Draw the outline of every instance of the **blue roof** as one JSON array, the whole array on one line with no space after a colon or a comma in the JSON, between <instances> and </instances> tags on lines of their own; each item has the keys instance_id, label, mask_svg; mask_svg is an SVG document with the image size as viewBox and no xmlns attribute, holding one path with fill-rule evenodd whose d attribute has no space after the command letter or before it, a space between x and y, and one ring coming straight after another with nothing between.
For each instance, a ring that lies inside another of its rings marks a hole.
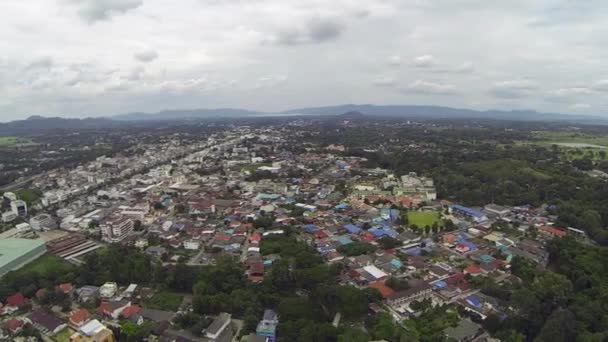
<instances>
[{"instance_id":1,"label":"blue roof","mask_svg":"<svg viewBox=\"0 0 608 342\"><path fill-rule=\"evenodd\" d=\"M312 233L318 230L318 229L315 225L311 224L306 224L308 225L304 225L304 229L311 233Z\"/></svg>"},{"instance_id":2,"label":"blue roof","mask_svg":"<svg viewBox=\"0 0 608 342\"><path fill-rule=\"evenodd\" d=\"M280 195L276 194L269 194L261 193L256 196L259 199L277 199L281 196Z\"/></svg>"},{"instance_id":3,"label":"blue roof","mask_svg":"<svg viewBox=\"0 0 608 342\"><path fill-rule=\"evenodd\" d=\"M438 288L443 289L441 288L445 288L447 287L447 283L443 281L439 281L433 284L433 285Z\"/></svg>"},{"instance_id":4,"label":"blue roof","mask_svg":"<svg viewBox=\"0 0 608 342\"><path fill-rule=\"evenodd\" d=\"M346 203L341 203L337 205L336 204L335 209L339 209L339 210L348 208L350 206Z\"/></svg>"},{"instance_id":5,"label":"blue roof","mask_svg":"<svg viewBox=\"0 0 608 342\"><path fill-rule=\"evenodd\" d=\"M390 264L396 268L401 268L402 266L402 261L396 258L394 259L392 259L390 263L392 263Z\"/></svg>"},{"instance_id":6,"label":"blue roof","mask_svg":"<svg viewBox=\"0 0 608 342\"><path fill-rule=\"evenodd\" d=\"M350 233L353 234L358 234L361 230L360 228L352 224L348 224L343 227Z\"/></svg>"},{"instance_id":7,"label":"blue roof","mask_svg":"<svg viewBox=\"0 0 608 342\"><path fill-rule=\"evenodd\" d=\"M472 251L477 250L478 248L474 243L464 240L466 241L462 241L459 243L466 246Z\"/></svg>"},{"instance_id":8,"label":"blue roof","mask_svg":"<svg viewBox=\"0 0 608 342\"><path fill-rule=\"evenodd\" d=\"M475 217L481 217L485 216L484 214L479 211L466 207L459 205L452 205L452 209L454 209Z\"/></svg>"},{"instance_id":9,"label":"blue roof","mask_svg":"<svg viewBox=\"0 0 608 342\"><path fill-rule=\"evenodd\" d=\"M477 296L473 295L470 296L466 298L466 300L468 303L476 307L481 307L481 302Z\"/></svg>"},{"instance_id":10,"label":"blue roof","mask_svg":"<svg viewBox=\"0 0 608 342\"><path fill-rule=\"evenodd\" d=\"M353 243L353 241L347 236L339 236L335 239L342 245L345 245Z\"/></svg>"},{"instance_id":11,"label":"blue roof","mask_svg":"<svg viewBox=\"0 0 608 342\"><path fill-rule=\"evenodd\" d=\"M393 237L398 235L399 234L395 231L391 229L385 229L373 228L368 231L377 237L389 236Z\"/></svg>"}]
</instances>

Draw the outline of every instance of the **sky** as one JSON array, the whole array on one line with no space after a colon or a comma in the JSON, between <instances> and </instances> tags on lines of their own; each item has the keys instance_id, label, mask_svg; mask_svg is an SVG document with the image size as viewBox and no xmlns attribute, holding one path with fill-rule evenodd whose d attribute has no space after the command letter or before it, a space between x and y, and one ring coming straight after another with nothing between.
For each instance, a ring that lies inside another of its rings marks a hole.
<instances>
[{"instance_id":1,"label":"sky","mask_svg":"<svg viewBox=\"0 0 608 342\"><path fill-rule=\"evenodd\" d=\"M73 117L105 116L138 111L154 112L166 109L181 109L226 107L268 111L350 103L437 105L476 109L533 109L546 112L608 114L608 0L215 0L1 0L0 8L0 122L21 119L33 115Z\"/></svg>"}]
</instances>

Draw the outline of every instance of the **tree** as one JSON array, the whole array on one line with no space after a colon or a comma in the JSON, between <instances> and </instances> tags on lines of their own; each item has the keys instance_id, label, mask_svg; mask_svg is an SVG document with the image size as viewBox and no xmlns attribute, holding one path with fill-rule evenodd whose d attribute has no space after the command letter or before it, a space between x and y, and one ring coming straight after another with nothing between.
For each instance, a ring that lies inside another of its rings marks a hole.
<instances>
[{"instance_id":1,"label":"tree","mask_svg":"<svg viewBox=\"0 0 608 342\"><path fill-rule=\"evenodd\" d=\"M134 220L133 222L133 226L135 231L141 231L142 229L142 224L141 220Z\"/></svg>"},{"instance_id":2,"label":"tree","mask_svg":"<svg viewBox=\"0 0 608 342\"><path fill-rule=\"evenodd\" d=\"M537 342L564 342L576 340L577 333L576 330L576 318L572 312L568 310L558 309L550 315L539 334L534 341Z\"/></svg>"},{"instance_id":3,"label":"tree","mask_svg":"<svg viewBox=\"0 0 608 342\"><path fill-rule=\"evenodd\" d=\"M393 277L389 277L385 282L385 285L396 291L400 291L409 289L410 285L408 281L404 279L401 279Z\"/></svg>"}]
</instances>

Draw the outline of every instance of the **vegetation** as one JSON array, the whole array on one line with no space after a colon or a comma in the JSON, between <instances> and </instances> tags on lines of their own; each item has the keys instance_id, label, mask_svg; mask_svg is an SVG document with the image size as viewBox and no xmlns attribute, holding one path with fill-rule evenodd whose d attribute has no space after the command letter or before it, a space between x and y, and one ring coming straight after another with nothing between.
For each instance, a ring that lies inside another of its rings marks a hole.
<instances>
[{"instance_id":1,"label":"vegetation","mask_svg":"<svg viewBox=\"0 0 608 342\"><path fill-rule=\"evenodd\" d=\"M169 292L158 292L146 303L148 307L161 310L172 311L177 311L183 299L183 295L181 294Z\"/></svg>"},{"instance_id":2,"label":"vegetation","mask_svg":"<svg viewBox=\"0 0 608 342\"><path fill-rule=\"evenodd\" d=\"M340 253L346 256L355 256L372 253L378 248L369 243L365 242L354 242L349 244L338 247L337 250Z\"/></svg>"},{"instance_id":3,"label":"vegetation","mask_svg":"<svg viewBox=\"0 0 608 342\"><path fill-rule=\"evenodd\" d=\"M433 226L434 223L441 224L439 213L435 211L407 211L407 217L409 224L419 226L417 227Z\"/></svg>"}]
</instances>

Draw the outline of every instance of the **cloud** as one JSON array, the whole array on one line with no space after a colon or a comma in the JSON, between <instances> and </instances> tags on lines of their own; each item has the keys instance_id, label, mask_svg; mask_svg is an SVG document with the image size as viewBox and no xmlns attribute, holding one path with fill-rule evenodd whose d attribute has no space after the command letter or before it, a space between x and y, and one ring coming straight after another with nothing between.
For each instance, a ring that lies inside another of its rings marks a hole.
<instances>
[{"instance_id":1,"label":"cloud","mask_svg":"<svg viewBox=\"0 0 608 342\"><path fill-rule=\"evenodd\" d=\"M592 107L588 104L584 103L574 103L576 104L572 104L569 108L573 110L586 110L591 108Z\"/></svg>"},{"instance_id":2,"label":"cloud","mask_svg":"<svg viewBox=\"0 0 608 342\"><path fill-rule=\"evenodd\" d=\"M397 55L393 55L388 58L387 62L390 66L394 66L396 67L401 65L402 61L401 62L401 57Z\"/></svg>"},{"instance_id":3,"label":"cloud","mask_svg":"<svg viewBox=\"0 0 608 342\"><path fill-rule=\"evenodd\" d=\"M459 73L470 73L474 71L475 70L473 62L468 61L459 65L454 68L454 72Z\"/></svg>"},{"instance_id":4,"label":"cloud","mask_svg":"<svg viewBox=\"0 0 608 342\"><path fill-rule=\"evenodd\" d=\"M99 21L103 21L111 19L112 16L122 14L142 6L144 0L70 0L79 6L78 13L82 19L89 23L93 23Z\"/></svg>"},{"instance_id":5,"label":"cloud","mask_svg":"<svg viewBox=\"0 0 608 342\"><path fill-rule=\"evenodd\" d=\"M592 88L597 91L604 92L608 92L608 79L604 80L601 80L595 83Z\"/></svg>"},{"instance_id":6,"label":"cloud","mask_svg":"<svg viewBox=\"0 0 608 342\"><path fill-rule=\"evenodd\" d=\"M54 64L54 63L53 59L47 56L48 57L41 57L30 62L24 69L28 71L33 70L48 70L52 68Z\"/></svg>"},{"instance_id":7,"label":"cloud","mask_svg":"<svg viewBox=\"0 0 608 342\"><path fill-rule=\"evenodd\" d=\"M552 95L557 96L566 96L581 95L592 94L593 90L587 87L571 87L569 88L561 88L556 90L552 92Z\"/></svg>"},{"instance_id":8,"label":"cloud","mask_svg":"<svg viewBox=\"0 0 608 342\"><path fill-rule=\"evenodd\" d=\"M432 55L423 55L417 57L413 59L412 64L413 67L420 68L428 68L433 67L435 63L434 56Z\"/></svg>"},{"instance_id":9,"label":"cloud","mask_svg":"<svg viewBox=\"0 0 608 342\"><path fill-rule=\"evenodd\" d=\"M408 92L422 94L435 94L442 95L455 94L455 89L454 85L433 82L422 80L417 80L408 86L405 91Z\"/></svg>"},{"instance_id":10,"label":"cloud","mask_svg":"<svg viewBox=\"0 0 608 342\"><path fill-rule=\"evenodd\" d=\"M159 56L157 52L153 50L144 50L137 52L134 54L134 58L138 61L145 63L151 62L158 58L158 56Z\"/></svg>"},{"instance_id":11,"label":"cloud","mask_svg":"<svg viewBox=\"0 0 608 342\"><path fill-rule=\"evenodd\" d=\"M377 86L388 87L392 87L396 85L397 85L397 81L393 78L388 76L377 77L373 82L373 84Z\"/></svg>"},{"instance_id":12,"label":"cloud","mask_svg":"<svg viewBox=\"0 0 608 342\"><path fill-rule=\"evenodd\" d=\"M493 96L498 98L507 99L517 99L527 97L531 95L533 91L539 87L534 82L527 80L511 80L509 81L504 81L495 83L489 92Z\"/></svg>"},{"instance_id":13,"label":"cloud","mask_svg":"<svg viewBox=\"0 0 608 342\"><path fill-rule=\"evenodd\" d=\"M321 43L336 39L340 36L344 29L344 26L340 20L336 18L322 17L313 17L307 21L303 27L299 28L285 28L279 31L272 40L279 45L288 45L311 44Z\"/></svg>"},{"instance_id":14,"label":"cloud","mask_svg":"<svg viewBox=\"0 0 608 342\"><path fill-rule=\"evenodd\" d=\"M122 76L121 75L121 79L129 81L137 81L142 79L144 74L145 70L142 66L136 66L127 73Z\"/></svg>"}]
</instances>

